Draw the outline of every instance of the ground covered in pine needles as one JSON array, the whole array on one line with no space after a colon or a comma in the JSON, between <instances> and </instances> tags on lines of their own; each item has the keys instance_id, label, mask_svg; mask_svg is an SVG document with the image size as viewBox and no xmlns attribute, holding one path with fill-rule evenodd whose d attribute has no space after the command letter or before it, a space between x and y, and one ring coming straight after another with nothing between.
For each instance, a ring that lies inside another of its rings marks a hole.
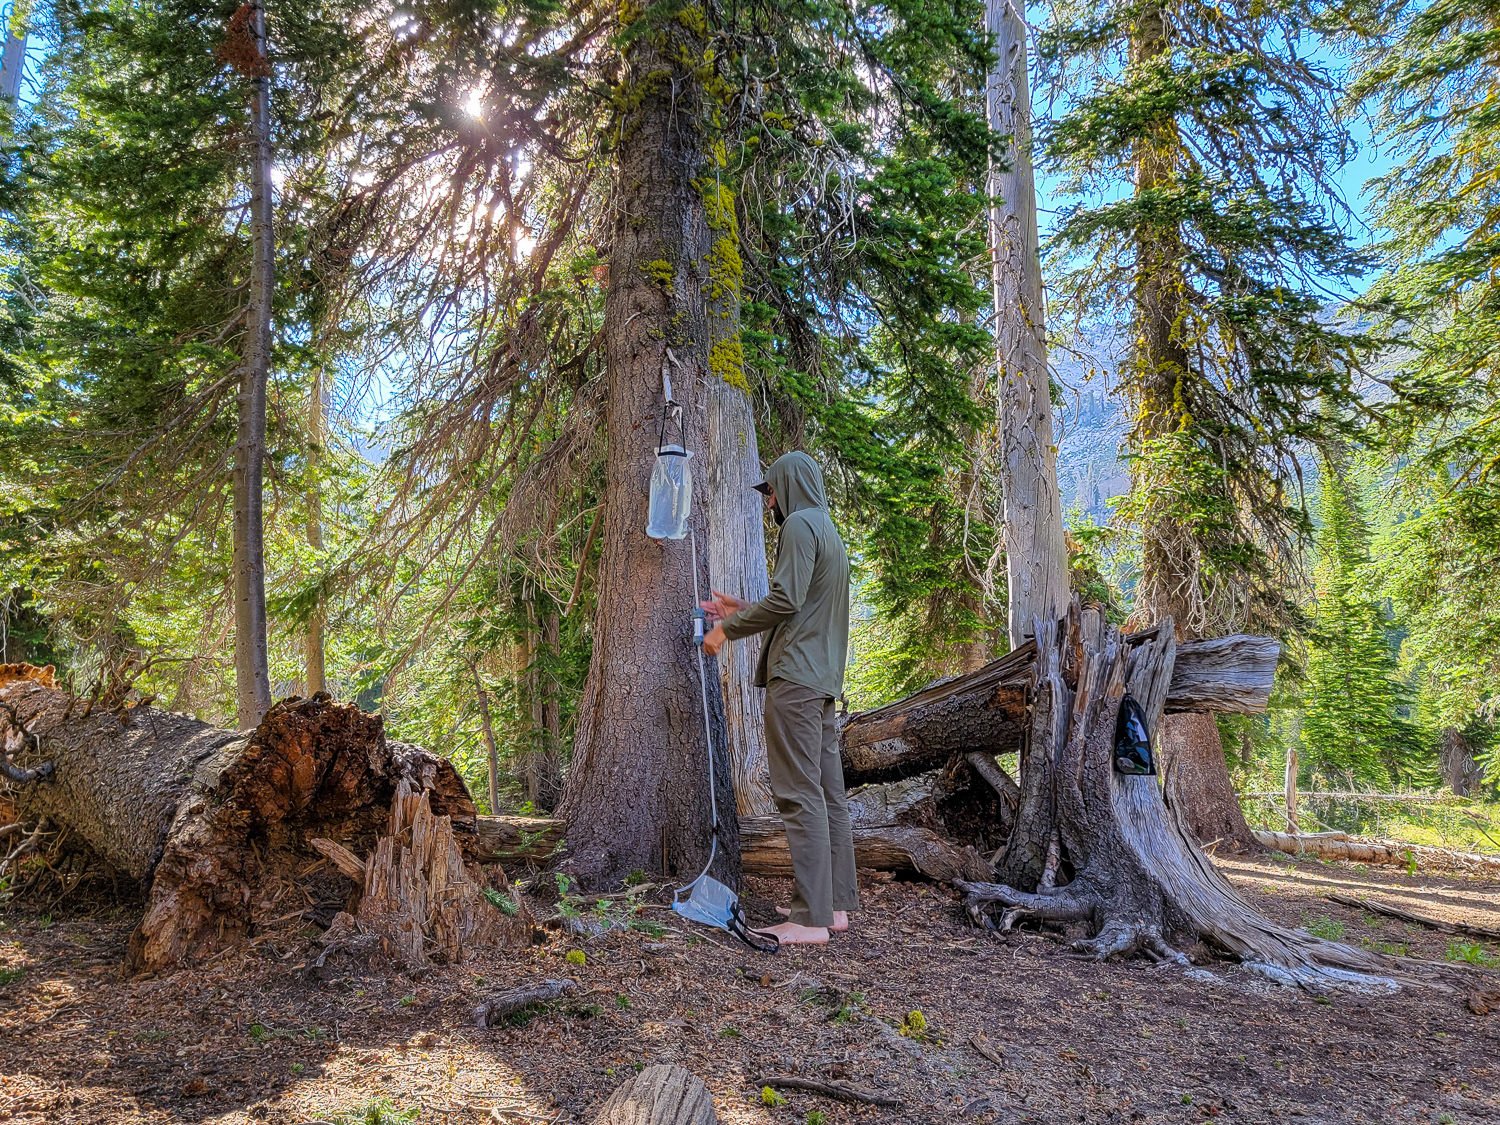
<instances>
[{"instance_id":1,"label":"ground covered in pine needles","mask_svg":"<svg viewBox=\"0 0 1500 1125\"><path fill-rule=\"evenodd\" d=\"M40 916L12 905L0 932L0 1121L20 1123L496 1123L500 1125L587 1122L611 1090L645 1064L679 1062L708 1082L722 1122L764 1125L984 1122L1500 1122L1500 972L1480 968L1460 991L1408 990L1392 997L1314 996L1274 986L1223 964L1193 975L1138 963L1099 965L1072 958L1063 942L1035 933L998 937L968 926L949 890L921 884L869 880L856 930L828 947L763 956L714 935L685 934L665 911L645 910L634 928L585 940L553 928L531 951L437 970L416 981L393 970L342 964L324 981L297 975L310 944L277 937L198 969L155 979L121 980L118 967L135 914L124 908ZM1328 901L1329 892L1500 928L1500 884L1274 858L1225 863L1243 892L1275 919L1403 956L1500 964L1500 945L1454 936ZM483 1031L471 1011L489 992L546 978L572 978L577 992ZM782 1074L843 1082L899 1105L848 1105L789 1089L780 1105L762 1086ZM786 885L767 879L750 885L751 911L765 921Z\"/></svg>"}]
</instances>

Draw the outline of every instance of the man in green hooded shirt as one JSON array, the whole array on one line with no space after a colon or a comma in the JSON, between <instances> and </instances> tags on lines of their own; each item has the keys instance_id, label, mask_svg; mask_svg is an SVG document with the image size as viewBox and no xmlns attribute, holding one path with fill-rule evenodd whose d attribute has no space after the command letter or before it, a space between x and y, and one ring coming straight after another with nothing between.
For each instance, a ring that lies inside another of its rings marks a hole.
<instances>
[{"instance_id":1,"label":"man in green hooded shirt","mask_svg":"<svg viewBox=\"0 0 1500 1125\"><path fill-rule=\"evenodd\" d=\"M765 632L754 683L766 689L765 722L772 793L786 826L796 886L787 922L767 930L784 943L824 944L830 931L848 929L847 912L859 905L853 844L833 702L842 692L848 642L849 604L849 566L845 547L828 513L823 480L817 464L805 453L793 452L776 459L760 486L780 530L769 595L753 604L719 591L702 608L719 620L704 640L704 651L715 656L725 642Z\"/></svg>"}]
</instances>

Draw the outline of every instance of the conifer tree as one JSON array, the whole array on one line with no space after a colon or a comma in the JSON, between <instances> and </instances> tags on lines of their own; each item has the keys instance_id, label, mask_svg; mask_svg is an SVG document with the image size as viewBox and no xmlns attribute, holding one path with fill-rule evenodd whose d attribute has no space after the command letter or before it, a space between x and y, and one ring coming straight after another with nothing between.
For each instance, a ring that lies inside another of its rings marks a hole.
<instances>
[{"instance_id":1,"label":"conifer tree","mask_svg":"<svg viewBox=\"0 0 1500 1125\"><path fill-rule=\"evenodd\" d=\"M1080 201L1064 214L1054 241L1064 301L1081 313L1128 322L1130 346L1121 374L1135 424L1130 437L1132 491L1122 510L1141 535L1142 559L1135 614L1142 625L1170 615L1182 636L1288 626L1287 573L1308 530L1298 485L1297 452L1323 425L1313 406L1321 397L1346 402L1363 340L1324 318L1324 283L1353 276L1363 264L1337 225L1341 206L1331 178L1346 144L1332 113L1334 80L1299 43L1320 17L1320 5L1302 0L1248 0L1217 4L1190 0L1153 0L1149 3L1065 4L1041 40L1050 82L1067 97L1067 111L1044 131L1045 146ZM1214 722L1203 715L1168 719L1164 734L1176 801L1201 839L1251 840L1229 783Z\"/></svg>"},{"instance_id":2,"label":"conifer tree","mask_svg":"<svg viewBox=\"0 0 1500 1125\"><path fill-rule=\"evenodd\" d=\"M258 9L185 0L123 5L106 0L40 8L37 28L48 44L39 100L20 122L20 148L9 170L25 203L13 221L26 230L33 324L12 359L8 422L0 440L6 482L24 499L9 513L14 539L6 570L21 585L47 585L52 610L96 661L142 647L126 617L137 592L178 599L229 606L229 555L238 554L244 616L236 640L241 656L240 721L253 722L270 700L264 655L265 615L255 591L265 572L254 548L259 474L267 460L259 402L271 402L270 476L286 480L298 474L296 428L274 417L278 396L305 377L307 357L308 236L319 201L303 192L289 211L285 244L271 260L269 117L252 127L250 87L264 83L271 66L256 33ZM330 148L325 115L345 91L354 46L347 6L300 4L277 18L290 43L274 64L290 95L276 119L276 173L293 185L306 184ZM226 534L233 465L240 536ZM169 564L201 546L194 568ZM273 306L282 334L272 335Z\"/></svg>"},{"instance_id":3,"label":"conifer tree","mask_svg":"<svg viewBox=\"0 0 1500 1125\"><path fill-rule=\"evenodd\" d=\"M1436 741L1494 742L1494 706L1500 691L1500 608L1486 579L1500 553L1500 238L1500 114L1496 113L1495 75L1500 53L1500 9L1493 3L1391 1L1354 6L1354 30L1363 46L1363 66L1352 96L1376 107L1378 136L1398 154L1398 166L1377 181L1376 201L1387 267L1371 294L1393 308L1387 331L1394 346L1394 399L1384 411L1390 448L1399 460L1394 492L1397 514L1384 534L1378 560L1384 586L1408 629L1403 652L1422 689L1419 711L1430 719ZM1489 752L1490 777L1500 777L1500 755Z\"/></svg>"},{"instance_id":4,"label":"conifer tree","mask_svg":"<svg viewBox=\"0 0 1500 1125\"><path fill-rule=\"evenodd\" d=\"M1309 637L1301 735L1303 772L1321 776L1325 785L1386 787L1405 771L1404 757L1411 745L1409 724L1399 714L1407 695L1397 678L1396 656L1370 571L1370 534L1361 510L1358 485L1348 454L1335 444L1322 461L1314 611Z\"/></svg>"}]
</instances>

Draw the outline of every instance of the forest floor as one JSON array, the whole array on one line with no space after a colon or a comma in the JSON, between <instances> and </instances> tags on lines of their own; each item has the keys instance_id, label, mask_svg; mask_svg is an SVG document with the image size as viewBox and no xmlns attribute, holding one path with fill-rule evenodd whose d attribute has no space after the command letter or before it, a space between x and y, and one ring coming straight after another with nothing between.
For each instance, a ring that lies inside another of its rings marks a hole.
<instances>
[{"instance_id":1,"label":"forest floor","mask_svg":"<svg viewBox=\"0 0 1500 1125\"><path fill-rule=\"evenodd\" d=\"M1500 1122L1500 973L1481 970L1457 993L1413 988L1392 996L1312 995L1279 987L1222 963L1193 974L1136 963L1098 965L1072 958L1063 944L1037 933L994 936L969 926L946 888L870 879L854 931L829 945L762 956L709 932L684 935L667 912L647 911L666 932L617 931L586 941L556 933L530 950L435 971L416 981L390 970L345 968L325 982L303 980L292 971L309 947L277 949L274 941L165 978L122 980L118 969L135 913L124 908L42 917L13 907L0 922L0 1121L26 1123L390 1122L519 1124L587 1122L611 1090L644 1064L679 1062L707 1081L723 1122L741 1125L1117 1122ZM1335 938L1421 958L1500 958L1500 950L1327 901L1333 891L1492 927L1500 926L1500 884L1271 857L1224 862L1232 881L1269 916ZM475 1027L470 1010L487 992L550 977L576 979L577 993L491 1031ZM763 1106L757 1079L776 1073L842 1080L900 1100L900 1108L852 1106L789 1090L784 1106ZM762 920L787 887L776 880L752 880L747 901Z\"/></svg>"}]
</instances>

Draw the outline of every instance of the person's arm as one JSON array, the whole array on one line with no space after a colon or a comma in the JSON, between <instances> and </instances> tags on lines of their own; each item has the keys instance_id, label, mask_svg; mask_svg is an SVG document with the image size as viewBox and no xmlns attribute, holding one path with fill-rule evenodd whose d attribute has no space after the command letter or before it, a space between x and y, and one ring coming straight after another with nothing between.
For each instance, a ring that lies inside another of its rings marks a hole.
<instances>
[{"instance_id":1,"label":"person's arm","mask_svg":"<svg viewBox=\"0 0 1500 1125\"><path fill-rule=\"evenodd\" d=\"M781 541L775 570L770 579L770 588L767 596L724 619L721 624L725 637L730 640L741 639L767 630L794 615L801 607L806 597L816 559L817 543L816 533L805 519L789 519L781 529Z\"/></svg>"}]
</instances>

